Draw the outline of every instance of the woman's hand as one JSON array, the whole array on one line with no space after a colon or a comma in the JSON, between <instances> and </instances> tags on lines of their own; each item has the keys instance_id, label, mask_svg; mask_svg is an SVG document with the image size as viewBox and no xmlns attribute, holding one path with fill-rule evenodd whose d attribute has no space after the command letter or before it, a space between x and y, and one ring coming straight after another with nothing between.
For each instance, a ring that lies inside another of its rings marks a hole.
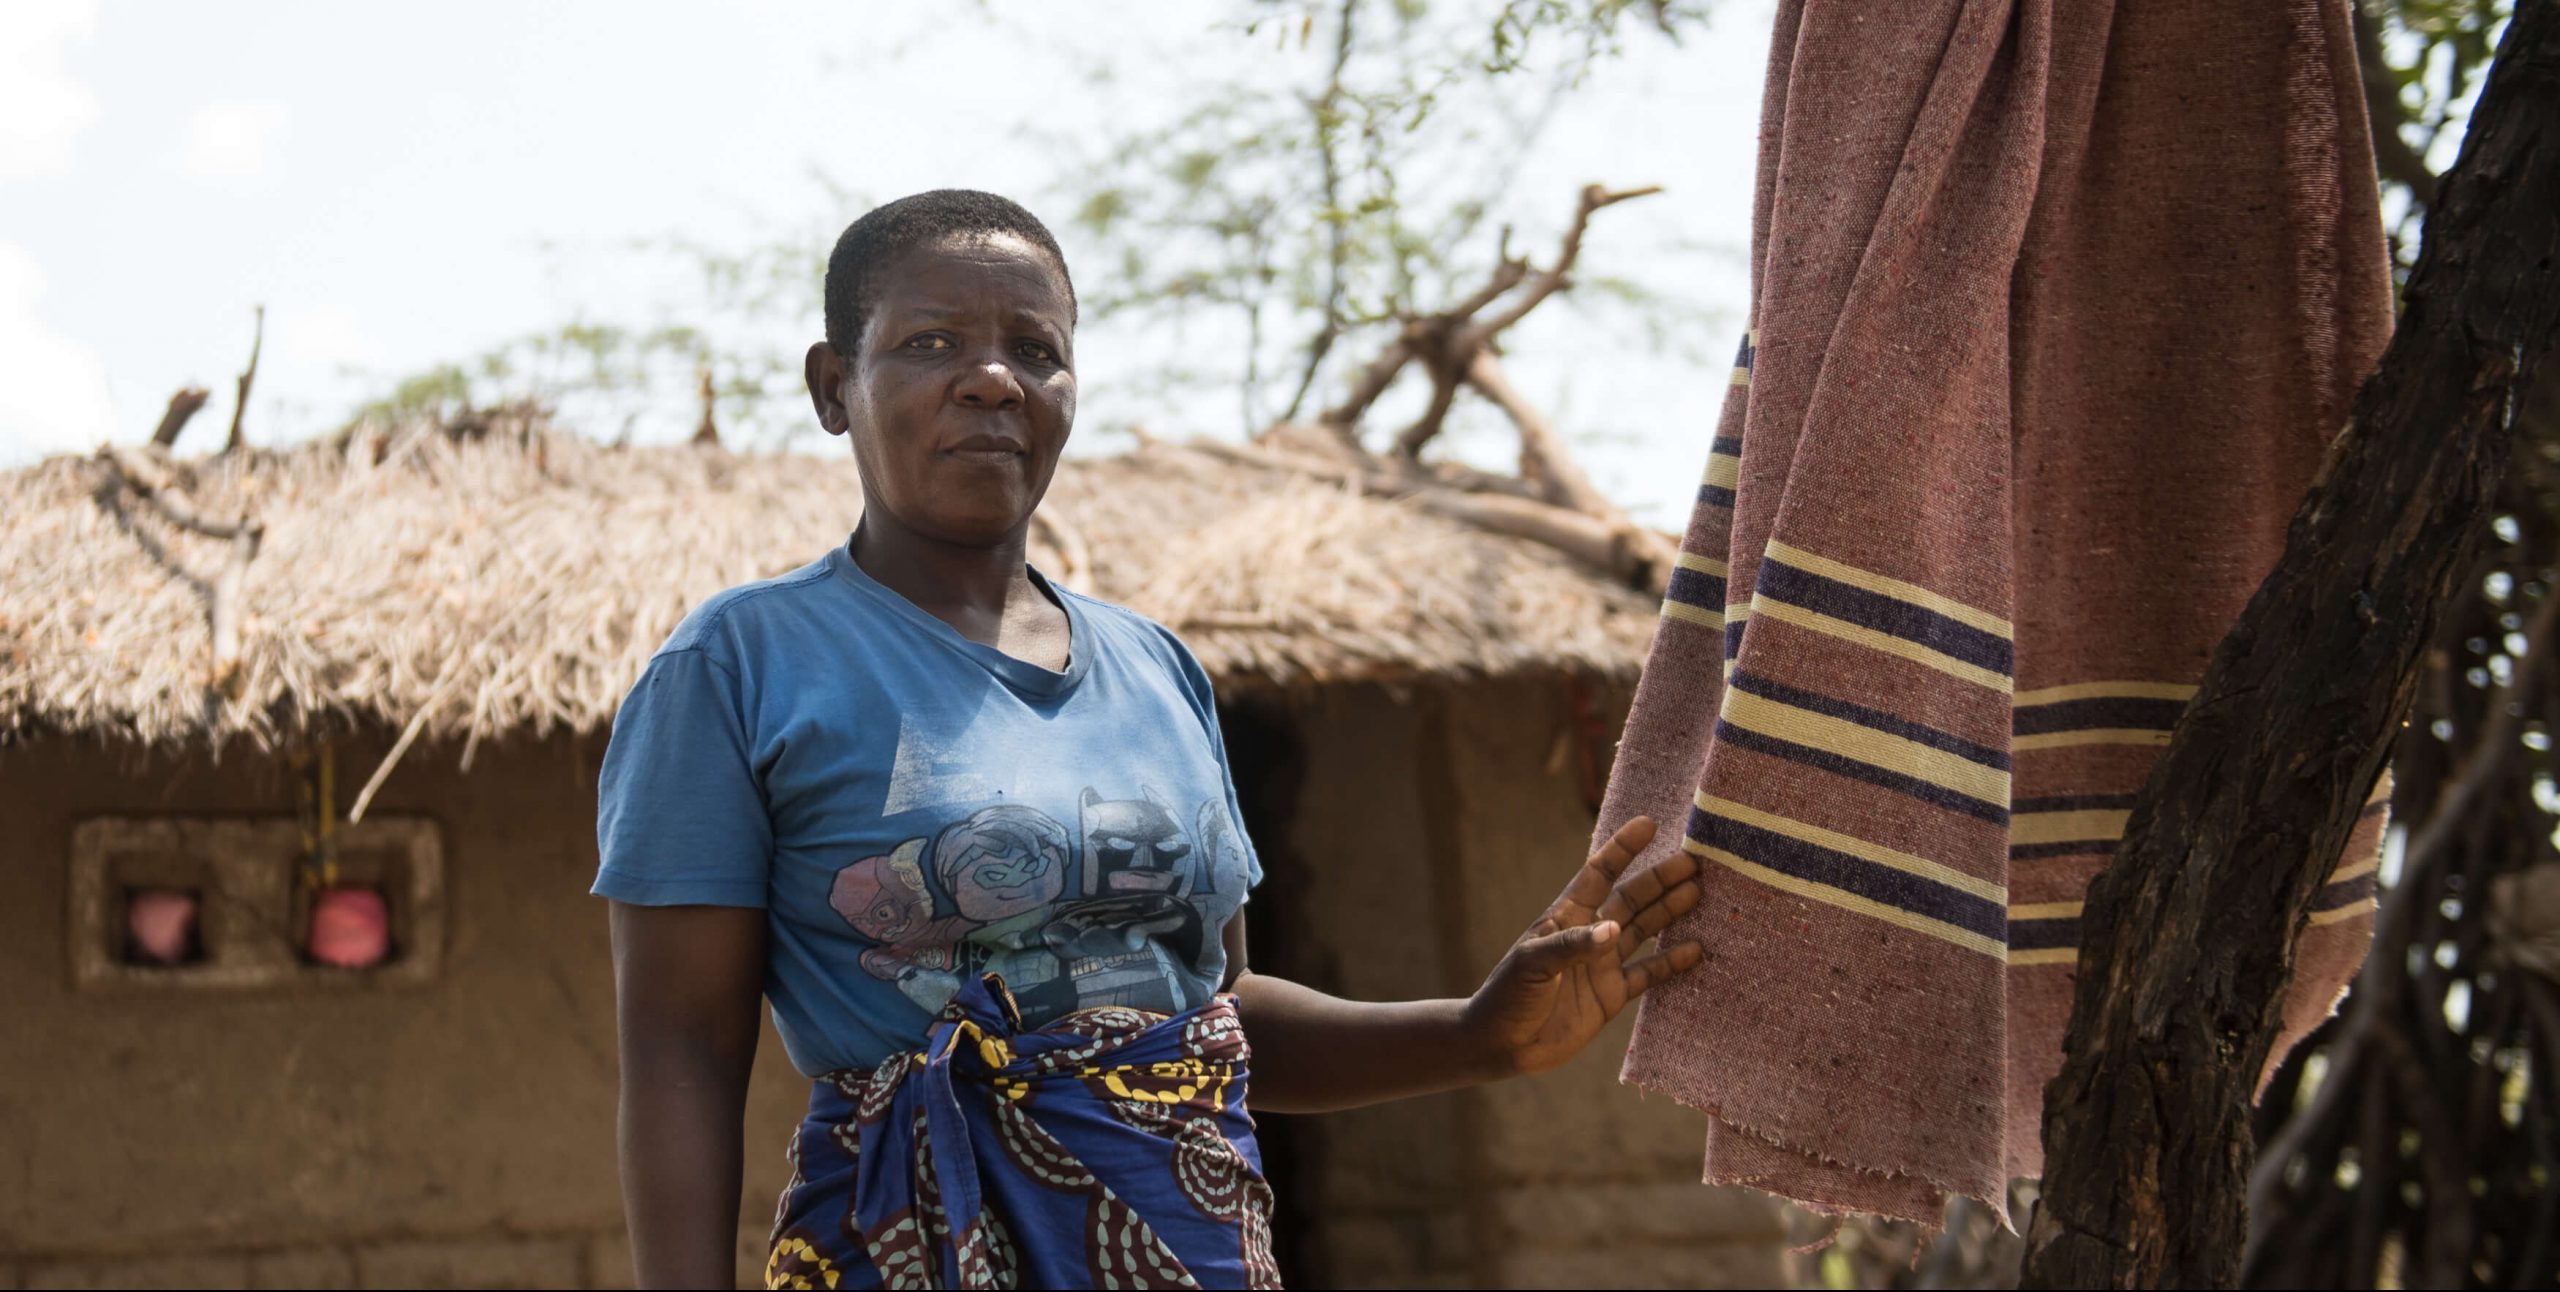
<instances>
[{"instance_id":1,"label":"woman's hand","mask_svg":"<svg viewBox=\"0 0 2560 1292\"><path fill-rule=\"evenodd\" d=\"M1638 954L1656 934L1697 905L1701 897L1696 858L1682 850L1634 877L1624 876L1629 862L1653 839L1656 824L1646 816L1628 821L1585 863L1545 912L1514 944L1465 1007L1466 1028L1508 1071L1527 1075L1556 1067L1580 1051L1630 1002L1650 988L1696 966L1704 958L1700 946L1687 942Z\"/></svg>"}]
</instances>

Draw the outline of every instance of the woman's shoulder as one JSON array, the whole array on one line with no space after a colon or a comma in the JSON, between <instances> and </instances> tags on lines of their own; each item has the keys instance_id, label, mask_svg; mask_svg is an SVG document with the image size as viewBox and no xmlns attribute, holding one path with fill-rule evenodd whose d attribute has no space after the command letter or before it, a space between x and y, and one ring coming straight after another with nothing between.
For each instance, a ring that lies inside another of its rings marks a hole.
<instances>
[{"instance_id":1,"label":"woman's shoulder","mask_svg":"<svg viewBox=\"0 0 2560 1292\"><path fill-rule=\"evenodd\" d=\"M806 617L813 594L827 586L831 573L830 559L823 557L793 571L723 589L694 605L659 648L659 654L699 649L716 657L733 657L742 645L763 638L778 620L796 620Z\"/></svg>"}]
</instances>

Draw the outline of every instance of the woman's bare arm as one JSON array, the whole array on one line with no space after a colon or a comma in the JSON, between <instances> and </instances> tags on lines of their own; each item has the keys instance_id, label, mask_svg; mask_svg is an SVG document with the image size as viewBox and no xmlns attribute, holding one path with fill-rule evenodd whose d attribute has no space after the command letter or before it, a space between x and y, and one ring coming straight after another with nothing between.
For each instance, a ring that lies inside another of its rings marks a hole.
<instances>
[{"instance_id":1,"label":"woman's bare arm","mask_svg":"<svg viewBox=\"0 0 2560 1292\"><path fill-rule=\"evenodd\" d=\"M617 987L621 1084L618 1125L621 1177L639 1287L646 1288L731 1288L740 1196L744 1105L758 1037L768 918L764 910L705 906L641 906L612 902L611 931Z\"/></svg>"},{"instance_id":2,"label":"woman's bare arm","mask_svg":"<svg viewBox=\"0 0 2560 1292\"><path fill-rule=\"evenodd\" d=\"M1690 943L1647 950L1647 942L1700 901L1696 859L1680 852L1636 875L1624 872L1655 834L1651 819L1635 817L1586 862L1471 997L1376 1004L1346 1000L1246 969L1242 919L1231 919L1224 935L1251 1058L1251 1107L1258 1112L1322 1112L1354 1107L1548 1070L1570 1058L1643 991L1701 962L1702 949Z\"/></svg>"}]
</instances>

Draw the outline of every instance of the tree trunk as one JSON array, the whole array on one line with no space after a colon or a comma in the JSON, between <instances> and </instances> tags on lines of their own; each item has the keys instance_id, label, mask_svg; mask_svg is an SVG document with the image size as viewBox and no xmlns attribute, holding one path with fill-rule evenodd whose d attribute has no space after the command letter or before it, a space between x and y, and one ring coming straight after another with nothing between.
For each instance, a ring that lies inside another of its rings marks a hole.
<instances>
[{"instance_id":1,"label":"tree trunk","mask_svg":"<svg viewBox=\"0 0 2560 1292\"><path fill-rule=\"evenodd\" d=\"M2470 560L2490 494L2509 454L2509 418L2530 358L2547 353L2560 318L2560 0L2523 0L2503 42L2455 168L2443 180L2395 336L2289 533L2286 553L2221 645L2136 807L2115 864L2091 886L2065 1065L2048 1091L2044 1130L2048 1168L2022 1281L2047 1287L2234 1286L2239 1279L2252 1148L2249 1105L2275 1036L2295 940L2373 782L2411 696L2423 648Z\"/></svg>"}]
</instances>

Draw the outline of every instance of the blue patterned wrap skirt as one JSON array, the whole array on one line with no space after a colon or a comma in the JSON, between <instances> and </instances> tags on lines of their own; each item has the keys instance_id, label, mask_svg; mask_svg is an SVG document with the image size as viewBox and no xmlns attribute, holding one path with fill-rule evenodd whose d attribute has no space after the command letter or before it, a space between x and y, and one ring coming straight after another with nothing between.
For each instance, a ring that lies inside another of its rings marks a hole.
<instances>
[{"instance_id":1,"label":"blue patterned wrap skirt","mask_svg":"<svg viewBox=\"0 0 2560 1292\"><path fill-rule=\"evenodd\" d=\"M964 986L933 1026L924 1047L866 1072L843 1070L819 1078L789 1152L795 1169L777 1208L765 1280L770 1288L1278 1288L1269 1227L1274 1206L1245 1104L1248 1050L1232 995L1172 1017L1117 1007L1087 1009L1028 1032L1001 980L992 975Z\"/></svg>"}]
</instances>

